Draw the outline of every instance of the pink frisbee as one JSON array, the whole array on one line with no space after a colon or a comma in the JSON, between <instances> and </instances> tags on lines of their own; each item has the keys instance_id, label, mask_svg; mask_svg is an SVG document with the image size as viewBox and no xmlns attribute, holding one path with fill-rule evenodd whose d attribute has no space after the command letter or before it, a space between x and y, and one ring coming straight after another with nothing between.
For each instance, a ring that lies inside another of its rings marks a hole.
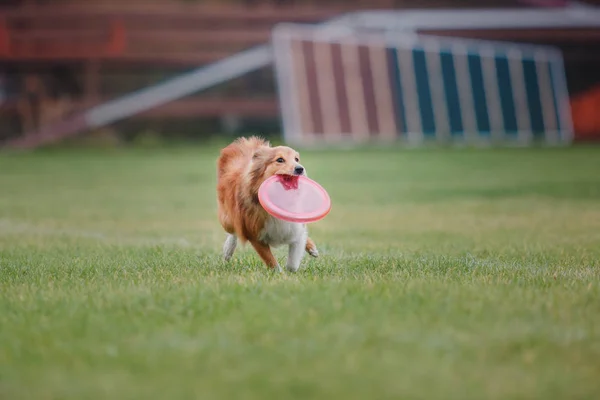
<instances>
[{"instance_id":1,"label":"pink frisbee","mask_svg":"<svg viewBox=\"0 0 600 400\"><path fill-rule=\"evenodd\" d=\"M276 175L269 178L260 186L258 194L259 202L268 213L275 217L289 222L306 223L315 222L321 220L330 212L331 206L331 201L329 196L325 189L316 182L304 176L288 176Z\"/></svg>"}]
</instances>

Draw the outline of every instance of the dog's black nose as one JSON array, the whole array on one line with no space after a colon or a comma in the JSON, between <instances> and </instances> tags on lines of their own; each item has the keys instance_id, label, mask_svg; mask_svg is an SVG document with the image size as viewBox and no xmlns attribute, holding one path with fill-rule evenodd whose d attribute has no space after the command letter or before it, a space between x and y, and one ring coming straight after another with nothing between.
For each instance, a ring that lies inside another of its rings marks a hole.
<instances>
[{"instance_id":1,"label":"dog's black nose","mask_svg":"<svg viewBox=\"0 0 600 400\"><path fill-rule=\"evenodd\" d=\"M301 166L296 166L294 172L296 175L300 175L303 174L304 170L305 169Z\"/></svg>"}]
</instances>

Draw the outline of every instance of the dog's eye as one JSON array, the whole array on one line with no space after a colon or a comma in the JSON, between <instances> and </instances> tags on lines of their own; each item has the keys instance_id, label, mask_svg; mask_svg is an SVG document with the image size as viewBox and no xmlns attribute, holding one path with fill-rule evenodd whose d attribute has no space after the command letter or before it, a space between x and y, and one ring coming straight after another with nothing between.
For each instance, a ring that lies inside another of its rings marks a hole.
<instances>
[{"instance_id":1,"label":"dog's eye","mask_svg":"<svg viewBox=\"0 0 600 400\"><path fill-rule=\"evenodd\" d=\"M299 158L297 156L295 159L296 162L299 162Z\"/></svg>"},{"instance_id":2,"label":"dog's eye","mask_svg":"<svg viewBox=\"0 0 600 400\"><path fill-rule=\"evenodd\" d=\"M279 163L284 163L285 161L284 159L280 157L280 159L279 157L276 161Z\"/></svg>"}]
</instances>

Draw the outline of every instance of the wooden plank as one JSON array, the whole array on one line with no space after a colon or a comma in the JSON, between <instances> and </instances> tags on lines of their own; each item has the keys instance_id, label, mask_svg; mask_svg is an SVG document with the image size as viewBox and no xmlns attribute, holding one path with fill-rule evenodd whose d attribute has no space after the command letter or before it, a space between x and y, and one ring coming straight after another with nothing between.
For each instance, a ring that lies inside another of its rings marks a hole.
<instances>
[{"instance_id":1,"label":"wooden plank","mask_svg":"<svg viewBox=\"0 0 600 400\"><path fill-rule=\"evenodd\" d=\"M76 19L87 19L120 17L132 20L146 20L150 22L156 18L168 21L178 20L183 21L205 22L217 19L223 21L237 21L242 20L264 22L277 22L283 20L306 21L322 19L346 12L354 8L342 7L328 8L324 7L312 8L308 7L288 8L269 8L249 9L245 7L224 7L188 6L154 7L150 5L138 8L126 9L103 8L88 6L43 6L38 6L4 10L0 12L0 16L11 19L48 20L47 21L67 18Z\"/></svg>"},{"instance_id":2,"label":"wooden plank","mask_svg":"<svg viewBox=\"0 0 600 400\"><path fill-rule=\"evenodd\" d=\"M170 118L199 118L219 116L227 114L234 114L249 117L276 117L279 113L277 100L273 98L188 98L175 101L140 114L133 116L133 118L147 119ZM14 101L3 103L2 111L5 115L11 113L17 113L16 102ZM82 103L85 106L77 108L80 110L100 104L109 99L105 99L101 101L93 101L89 100Z\"/></svg>"},{"instance_id":3,"label":"wooden plank","mask_svg":"<svg viewBox=\"0 0 600 400\"><path fill-rule=\"evenodd\" d=\"M199 66L223 59L233 54L233 52L215 51L198 51L200 52L173 54L168 56L162 53L148 54L140 54L130 53L117 57L107 58L103 59L103 63L114 64L112 65L121 64L147 65L160 66Z\"/></svg>"},{"instance_id":4,"label":"wooden plank","mask_svg":"<svg viewBox=\"0 0 600 400\"><path fill-rule=\"evenodd\" d=\"M100 29L65 29L64 27L60 29L39 29L33 30L15 29L11 29L10 32L11 39L23 41L83 41L106 40L108 36L109 30L106 26Z\"/></svg>"},{"instance_id":5,"label":"wooden plank","mask_svg":"<svg viewBox=\"0 0 600 400\"><path fill-rule=\"evenodd\" d=\"M157 31L158 30L132 30L127 32L127 37L130 43L143 42L148 42L158 44L167 44L171 43L186 44L254 44L269 41L271 33L270 29L259 28L251 30L230 29L216 30L201 29L190 32L183 30Z\"/></svg>"},{"instance_id":6,"label":"wooden plank","mask_svg":"<svg viewBox=\"0 0 600 400\"><path fill-rule=\"evenodd\" d=\"M157 31L127 32L123 52L131 53L129 57L140 59L146 55L149 60L153 59L152 54L161 54L161 58L183 53L182 58L187 58L186 53L194 53L191 63L196 62L198 52L218 47L220 54L207 56L200 54L200 60L213 60L223 56L269 40L270 34L269 30L249 31L245 32L239 31L207 32L209 31L189 33L182 31L163 32ZM96 31L56 30L45 30L13 33L10 38L10 54L4 54L2 58L43 59L61 59L66 57L78 59L85 57L101 58L106 56L104 47L110 39L106 32Z\"/></svg>"},{"instance_id":7,"label":"wooden plank","mask_svg":"<svg viewBox=\"0 0 600 400\"><path fill-rule=\"evenodd\" d=\"M526 0L488 0L484 1L478 0L429 0L425 2L421 0L354 0L343 2L336 0L320 0L311 4L305 3L300 5L296 2L274 5L270 0L256 0L250 5L244 0L232 0L226 6L220 0L206 1L194 3L174 2L170 0L152 0L152 4L145 0L130 0L125 2L120 0L96 0L88 6L98 9L124 10L141 8L168 9L179 9L198 10L215 9L225 11L231 8L246 8L254 11L264 9L286 10L302 8L340 8L344 11L368 9L419 8L484 7L508 7L527 6ZM61 6L66 7L83 7L81 0L63 0ZM594 2L599 3L599 0L585 0L589 3Z\"/></svg>"},{"instance_id":8,"label":"wooden plank","mask_svg":"<svg viewBox=\"0 0 600 400\"><path fill-rule=\"evenodd\" d=\"M153 65L156 66L199 66L225 58L234 52L216 51L202 51L190 53L180 53L168 55L163 53L149 53L145 54L141 53L128 53L114 57L112 56L99 56L96 51L85 51L85 48L80 48L81 51L73 52L72 49L55 49L50 52L30 52L32 51L15 52L8 56L1 56L0 60L5 61L11 61L38 62L59 60L70 61L82 61L92 59L100 60L104 63L113 64Z\"/></svg>"},{"instance_id":9,"label":"wooden plank","mask_svg":"<svg viewBox=\"0 0 600 400\"><path fill-rule=\"evenodd\" d=\"M256 44L268 41L270 37L270 28L260 28L248 30L236 29L223 29L219 30L207 29L186 30L177 28L169 30L149 29L131 29L126 31L126 38L129 45L134 46L139 43L150 43L155 46L176 44L183 45L229 44ZM37 42L41 43L52 42L78 42L103 41L109 38L109 30L105 27L101 29L70 29L66 28L56 29L50 29L46 28L33 30L12 29L10 32L11 40L21 42Z\"/></svg>"}]
</instances>

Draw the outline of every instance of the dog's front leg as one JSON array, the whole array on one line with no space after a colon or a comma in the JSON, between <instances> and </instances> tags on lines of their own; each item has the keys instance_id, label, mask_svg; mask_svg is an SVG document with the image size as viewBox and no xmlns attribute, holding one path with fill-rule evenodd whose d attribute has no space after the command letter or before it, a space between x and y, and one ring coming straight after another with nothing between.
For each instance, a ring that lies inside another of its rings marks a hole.
<instances>
[{"instance_id":1,"label":"dog's front leg","mask_svg":"<svg viewBox=\"0 0 600 400\"><path fill-rule=\"evenodd\" d=\"M291 272L297 272L304 254L306 243L306 237L303 237L303 240L291 243L288 250L288 257L286 267L287 270Z\"/></svg>"},{"instance_id":2,"label":"dog's front leg","mask_svg":"<svg viewBox=\"0 0 600 400\"><path fill-rule=\"evenodd\" d=\"M272 253L269 245L256 241L250 241L251 244L261 258L269 268L275 269L276 272L281 272L281 268L278 263L276 259Z\"/></svg>"},{"instance_id":3,"label":"dog's front leg","mask_svg":"<svg viewBox=\"0 0 600 400\"><path fill-rule=\"evenodd\" d=\"M223 257L226 262L228 262L231 258L236 248L237 242L237 238L235 235L231 234L227 234L227 237L224 243L223 248Z\"/></svg>"}]
</instances>

